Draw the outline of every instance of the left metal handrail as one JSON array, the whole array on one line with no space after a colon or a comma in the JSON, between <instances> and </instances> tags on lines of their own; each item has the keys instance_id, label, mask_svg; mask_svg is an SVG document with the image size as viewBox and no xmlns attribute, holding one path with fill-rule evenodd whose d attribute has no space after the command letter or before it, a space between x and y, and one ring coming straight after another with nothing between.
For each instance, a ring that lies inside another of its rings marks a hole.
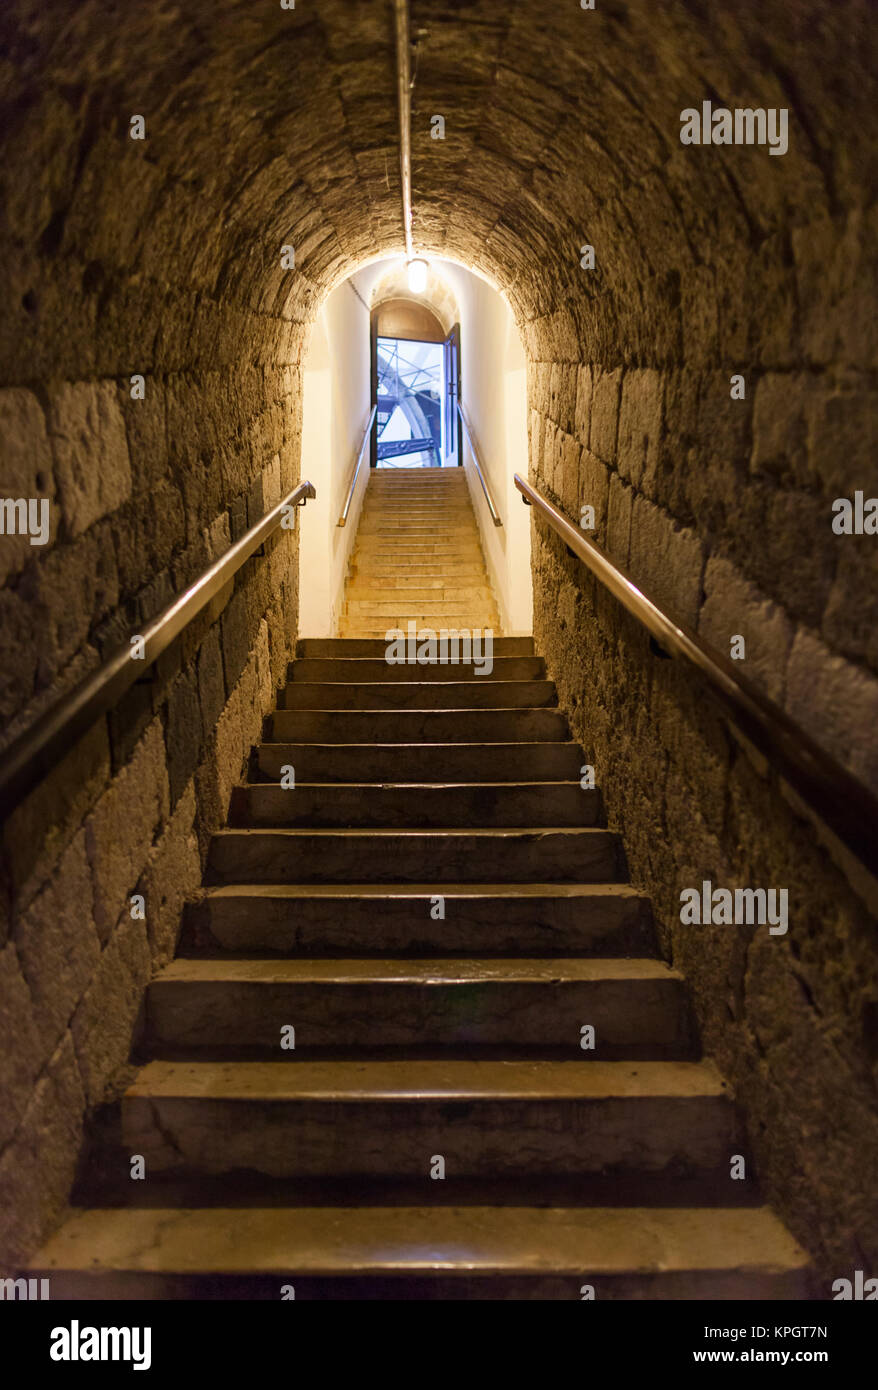
<instances>
[{"instance_id":1,"label":"left metal handrail","mask_svg":"<svg viewBox=\"0 0 878 1390\"><path fill-rule=\"evenodd\" d=\"M357 457L351 482L343 509L337 523L337 527L345 527L352 503L359 472L366 447L377 411L377 403L372 408Z\"/></svg>"},{"instance_id":2,"label":"left metal handrail","mask_svg":"<svg viewBox=\"0 0 878 1390\"><path fill-rule=\"evenodd\" d=\"M292 490L138 633L48 710L0 755L0 816L7 816L91 727L109 711L232 578L254 552L281 526L290 508L317 496L314 486L305 479Z\"/></svg>"},{"instance_id":3,"label":"left metal handrail","mask_svg":"<svg viewBox=\"0 0 878 1390\"><path fill-rule=\"evenodd\" d=\"M468 441L473 460L495 528L503 525L479 459L478 452L472 434L461 405L458 400L457 405L457 411Z\"/></svg>"}]
</instances>

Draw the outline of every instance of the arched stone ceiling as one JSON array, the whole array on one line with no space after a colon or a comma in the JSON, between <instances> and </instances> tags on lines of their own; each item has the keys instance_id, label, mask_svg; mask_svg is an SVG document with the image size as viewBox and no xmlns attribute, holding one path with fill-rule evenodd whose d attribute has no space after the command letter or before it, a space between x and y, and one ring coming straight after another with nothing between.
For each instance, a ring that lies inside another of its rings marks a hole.
<instances>
[{"instance_id":1,"label":"arched stone ceiling","mask_svg":"<svg viewBox=\"0 0 878 1390\"><path fill-rule=\"evenodd\" d=\"M532 355L643 361L735 359L780 364L843 352L875 359L868 307L850 313L861 216L875 185L877 152L870 138L874 85L868 0L763 0L634 2L599 0L593 12L574 5L478 0L440 5L413 0L410 19L418 43L413 108L414 230L419 250L462 260L487 274L509 295ZM2 14L2 163L4 332L0 360L6 382L234 360L243 350L265 361L299 353L296 325L310 318L327 290L367 259L402 250L392 12L378 0L300 0L294 11L250 0L125 5L99 0L58 7L10 0ZM790 109L790 151L778 159L763 148L684 148L679 141L679 111L702 101ZM795 277L829 282L839 321L803 302ZM147 118L147 140L130 141L127 121L136 112ZM597 270L580 270L579 247L586 240L597 248ZM281 269L279 247L295 244L296 272ZM446 140L429 138L434 113L446 116ZM216 316L219 301L234 309L234 321Z\"/></svg>"}]
</instances>

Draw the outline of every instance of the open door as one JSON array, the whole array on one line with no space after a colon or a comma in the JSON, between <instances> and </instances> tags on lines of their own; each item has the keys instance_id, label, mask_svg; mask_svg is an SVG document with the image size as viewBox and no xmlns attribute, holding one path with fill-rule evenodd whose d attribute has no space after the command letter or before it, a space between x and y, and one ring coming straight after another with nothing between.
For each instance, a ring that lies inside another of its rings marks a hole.
<instances>
[{"instance_id":1,"label":"open door","mask_svg":"<svg viewBox=\"0 0 878 1390\"><path fill-rule=\"evenodd\" d=\"M460 396L460 325L456 323L443 343L444 388L443 437L443 464L447 467L461 465L460 434L457 406Z\"/></svg>"}]
</instances>

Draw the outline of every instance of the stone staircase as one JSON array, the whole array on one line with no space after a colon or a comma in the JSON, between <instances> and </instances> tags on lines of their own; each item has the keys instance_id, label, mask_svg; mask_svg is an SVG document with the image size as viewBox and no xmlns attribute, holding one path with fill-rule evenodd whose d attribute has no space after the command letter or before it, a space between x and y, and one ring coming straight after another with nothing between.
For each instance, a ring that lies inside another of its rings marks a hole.
<instances>
[{"instance_id":1,"label":"stone staircase","mask_svg":"<svg viewBox=\"0 0 878 1390\"><path fill-rule=\"evenodd\" d=\"M418 628L486 628L500 635L499 616L484 563L477 526L463 469L372 469L367 487L346 587L344 609L338 626L341 637L383 637L386 631L414 620Z\"/></svg>"},{"instance_id":2,"label":"stone staircase","mask_svg":"<svg viewBox=\"0 0 878 1390\"><path fill-rule=\"evenodd\" d=\"M700 1054L682 977L657 957L648 902L628 884L619 838L603 826L600 793L579 786L584 753L573 741L530 638L498 639L490 677L459 667L386 666L382 640L305 640L225 828L211 843L204 896L190 907L179 956L150 986L136 1078L94 1142L68 1219L35 1258L31 1271L51 1278L52 1297L192 1298L396 1298L539 1298L662 1299L801 1298L811 1287L806 1256L760 1198L755 1182L730 1180L730 1157L748 1152L740 1117L720 1075ZM130 1181L131 1156L145 1159L146 1181ZM582 1048L584 1027L594 1028L594 1050ZM281 774L295 768L295 788L281 787Z\"/></svg>"}]
</instances>

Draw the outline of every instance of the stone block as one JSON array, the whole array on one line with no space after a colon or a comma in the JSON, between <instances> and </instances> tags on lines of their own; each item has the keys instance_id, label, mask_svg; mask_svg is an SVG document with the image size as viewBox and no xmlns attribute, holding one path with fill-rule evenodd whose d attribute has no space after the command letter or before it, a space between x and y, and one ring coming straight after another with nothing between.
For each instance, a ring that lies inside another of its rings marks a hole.
<instances>
[{"instance_id":1,"label":"stone block","mask_svg":"<svg viewBox=\"0 0 878 1390\"><path fill-rule=\"evenodd\" d=\"M15 925L15 939L23 973L32 995L35 1020L42 1036L49 1040L54 1049L92 977L101 953L101 945L92 915L93 890L84 832L80 832L65 850L53 875Z\"/></svg>"},{"instance_id":2,"label":"stone block","mask_svg":"<svg viewBox=\"0 0 878 1390\"><path fill-rule=\"evenodd\" d=\"M129 458L132 472L132 491L135 496L150 492L165 479L168 465L167 442L167 430L164 382L154 375L145 375L145 397L141 400L131 399L130 382L127 378L119 389L119 403L125 424Z\"/></svg>"},{"instance_id":3,"label":"stone block","mask_svg":"<svg viewBox=\"0 0 878 1390\"><path fill-rule=\"evenodd\" d=\"M556 491L564 509L575 517L579 515L580 480L579 479L581 446L568 434L561 433L560 438L560 463L556 473Z\"/></svg>"},{"instance_id":4,"label":"stone block","mask_svg":"<svg viewBox=\"0 0 878 1390\"><path fill-rule=\"evenodd\" d=\"M140 741L130 762L118 773L100 799L85 826L87 851L93 874L95 920L101 940L105 942L132 894L148 859L155 835L169 813L169 791L166 753L160 720L155 719Z\"/></svg>"},{"instance_id":5,"label":"stone block","mask_svg":"<svg viewBox=\"0 0 878 1390\"><path fill-rule=\"evenodd\" d=\"M662 423L662 405L663 387L660 373L650 369L635 369L626 372L622 383L616 460L619 473L636 487L647 486L658 465L660 436Z\"/></svg>"},{"instance_id":6,"label":"stone block","mask_svg":"<svg viewBox=\"0 0 878 1390\"><path fill-rule=\"evenodd\" d=\"M35 395L26 389L13 388L0 390L0 493L3 499L39 502L42 498L48 502L48 532L45 543L51 545L57 532L58 516L52 455L43 411ZM4 530L0 537L0 584L40 553L43 547L32 544L28 533L29 519L21 516L19 507L14 517L2 517ZM32 519L40 526L42 508L38 508Z\"/></svg>"},{"instance_id":7,"label":"stone block","mask_svg":"<svg viewBox=\"0 0 878 1390\"><path fill-rule=\"evenodd\" d=\"M698 619L698 633L725 655L730 656L730 639L735 634L745 638L745 658L736 663L745 677L755 680L773 699L782 702L785 672L793 637L793 627L784 609L764 597L756 587L745 580L738 569L726 559L717 556L709 559L705 570L704 585L705 598Z\"/></svg>"},{"instance_id":8,"label":"stone block","mask_svg":"<svg viewBox=\"0 0 878 1390\"><path fill-rule=\"evenodd\" d=\"M855 377L850 386L844 385L836 389L810 386L812 397L809 403L808 466L811 476L818 481L821 490L830 503L837 497L852 498L858 488L871 497L878 495L878 477L876 473L876 453L878 449L878 393Z\"/></svg>"},{"instance_id":9,"label":"stone block","mask_svg":"<svg viewBox=\"0 0 878 1390\"><path fill-rule=\"evenodd\" d=\"M577 368L576 398L574 416L574 432L578 440L583 447L587 447L589 443L589 433L592 397L592 368L586 364L580 364Z\"/></svg>"},{"instance_id":10,"label":"stone block","mask_svg":"<svg viewBox=\"0 0 878 1390\"><path fill-rule=\"evenodd\" d=\"M165 720L165 745L167 752L167 774L170 796L170 807L175 807L185 787L194 773L201 756L203 724L199 698L197 673L194 666L189 666L179 674L169 690Z\"/></svg>"},{"instance_id":11,"label":"stone block","mask_svg":"<svg viewBox=\"0 0 878 1390\"><path fill-rule=\"evenodd\" d=\"M613 473L609 476L609 487L607 509L607 523L604 543L610 557L623 568L627 568L629 557L632 508L634 493L632 488L623 483L617 474Z\"/></svg>"},{"instance_id":12,"label":"stone block","mask_svg":"<svg viewBox=\"0 0 878 1390\"><path fill-rule=\"evenodd\" d=\"M197 664L199 701L201 710L203 735L206 740L215 728L226 699L219 626L215 626L207 634L199 650Z\"/></svg>"},{"instance_id":13,"label":"stone block","mask_svg":"<svg viewBox=\"0 0 878 1390\"><path fill-rule=\"evenodd\" d=\"M703 564L703 546L693 529L679 527L669 515L642 496L636 496L633 503L629 568L635 583L643 586L647 593L669 609L672 616L692 627L696 624L700 605Z\"/></svg>"},{"instance_id":14,"label":"stone block","mask_svg":"<svg viewBox=\"0 0 878 1390\"><path fill-rule=\"evenodd\" d=\"M67 1202L73 1182L82 1138L85 1098L70 1033L65 1034L43 1076L39 1079L18 1129L0 1157L0 1270L20 1268L56 1223Z\"/></svg>"},{"instance_id":15,"label":"stone block","mask_svg":"<svg viewBox=\"0 0 878 1390\"><path fill-rule=\"evenodd\" d=\"M603 544L606 533L610 472L604 464L587 449L582 449L577 494L572 500L569 509L574 520L578 524L582 516L581 507L587 504L594 508L595 527L593 531L583 531L586 537Z\"/></svg>"},{"instance_id":16,"label":"stone block","mask_svg":"<svg viewBox=\"0 0 878 1390\"><path fill-rule=\"evenodd\" d=\"M18 911L27 907L53 870L58 858L81 825L85 816L95 804L110 775L110 753L106 722L101 721L77 741L46 777L37 785L4 822L2 830L3 849L10 868L11 887Z\"/></svg>"},{"instance_id":17,"label":"stone block","mask_svg":"<svg viewBox=\"0 0 878 1390\"><path fill-rule=\"evenodd\" d=\"M606 463L615 463L616 456L620 393L623 373L621 368L611 371L596 368L594 372L589 443L590 450Z\"/></svg>"},{"instance_id":18,"label":"stone block","mask_svg":"<svg viewBox=\"0 0 878 1390\"><path fill-rule=\"evenodd\" d=\"M788 713L818 742L873 790L878 793L878 678L834 654L811 632L801 628L795 635L788 666L785 707Z\"/></svg>"},{"instance_id":19,"label":"stone block","mask_svg":"<svg viewBox=\"0 0 878 1390\"><path fill-rule=\"evenodd\" d=\"M131 919L127 907L115 927L100 960L96 973L73 1018L72 1033L87 1100L90 1106L98 1105L116 1097L119 1083L125 1079L146 988L151 972L151 960L145 922Z\"/></svg>"},{"instance_id":20,"label":"stone block","mask_svg":"<svg viewBox=\"0 0 878 1390\"><path fill-rule=\"evenodd\" d=\"M173 959L179 934L183 905L187 896L199 886L201 879L201 864L198 842L194 828L196 809L194 781L189 782L157 844L141 884L146 901L146 918L149 943L154 967Z\"/></svg>"},{"instance_id":21,"label":"stone block","mask_svg":"<svg viewBox=\"0 0 878 1390\"><path fill-rule=\"evenodd\" d=\"M115 384L108 382L63 383L50 392L50 428L63 516L70 535L79 536L93 523L119 506L131 495L132 480L125 427Z\"/></svg>"},{"instance_id":22,"label":"stone block","mask_svg":"<svg viewBox=\"0 0 878 1390\"><path fill-rule=\"evenodd\" d=\"M753 444L750 459L750 471L768 473L789 484L804 483L807 473L807 420L814 377L804 373L769 373L757 381L753 412Z\"/></svg>"},{"instance_id":23,"label":"stone block","mask_svg":"<svg viewBox=\"0 0 878 1390\"><path fill-rule=\"evenodd\" d=\"M41 1030L14 943L9 941L0 953L0 1055L4 1059L0 1073L0 1148L9 1141L24 1113L36 1078L44 1062L51 1053L52 1046L46 1034Z\"/></svg>"},{"instance_id":24,"label":"stone block","mask_svg":"<svg viewBox=\"0 0 878 1390\"><path fill-rule=\"evenodd\" d=\"M222 616L221 625L223 662L226 690L233 689L246 665L250 650L250 639L247 597L243 590L239 588L230 601Z\"/></svg>"}]
</instances>

